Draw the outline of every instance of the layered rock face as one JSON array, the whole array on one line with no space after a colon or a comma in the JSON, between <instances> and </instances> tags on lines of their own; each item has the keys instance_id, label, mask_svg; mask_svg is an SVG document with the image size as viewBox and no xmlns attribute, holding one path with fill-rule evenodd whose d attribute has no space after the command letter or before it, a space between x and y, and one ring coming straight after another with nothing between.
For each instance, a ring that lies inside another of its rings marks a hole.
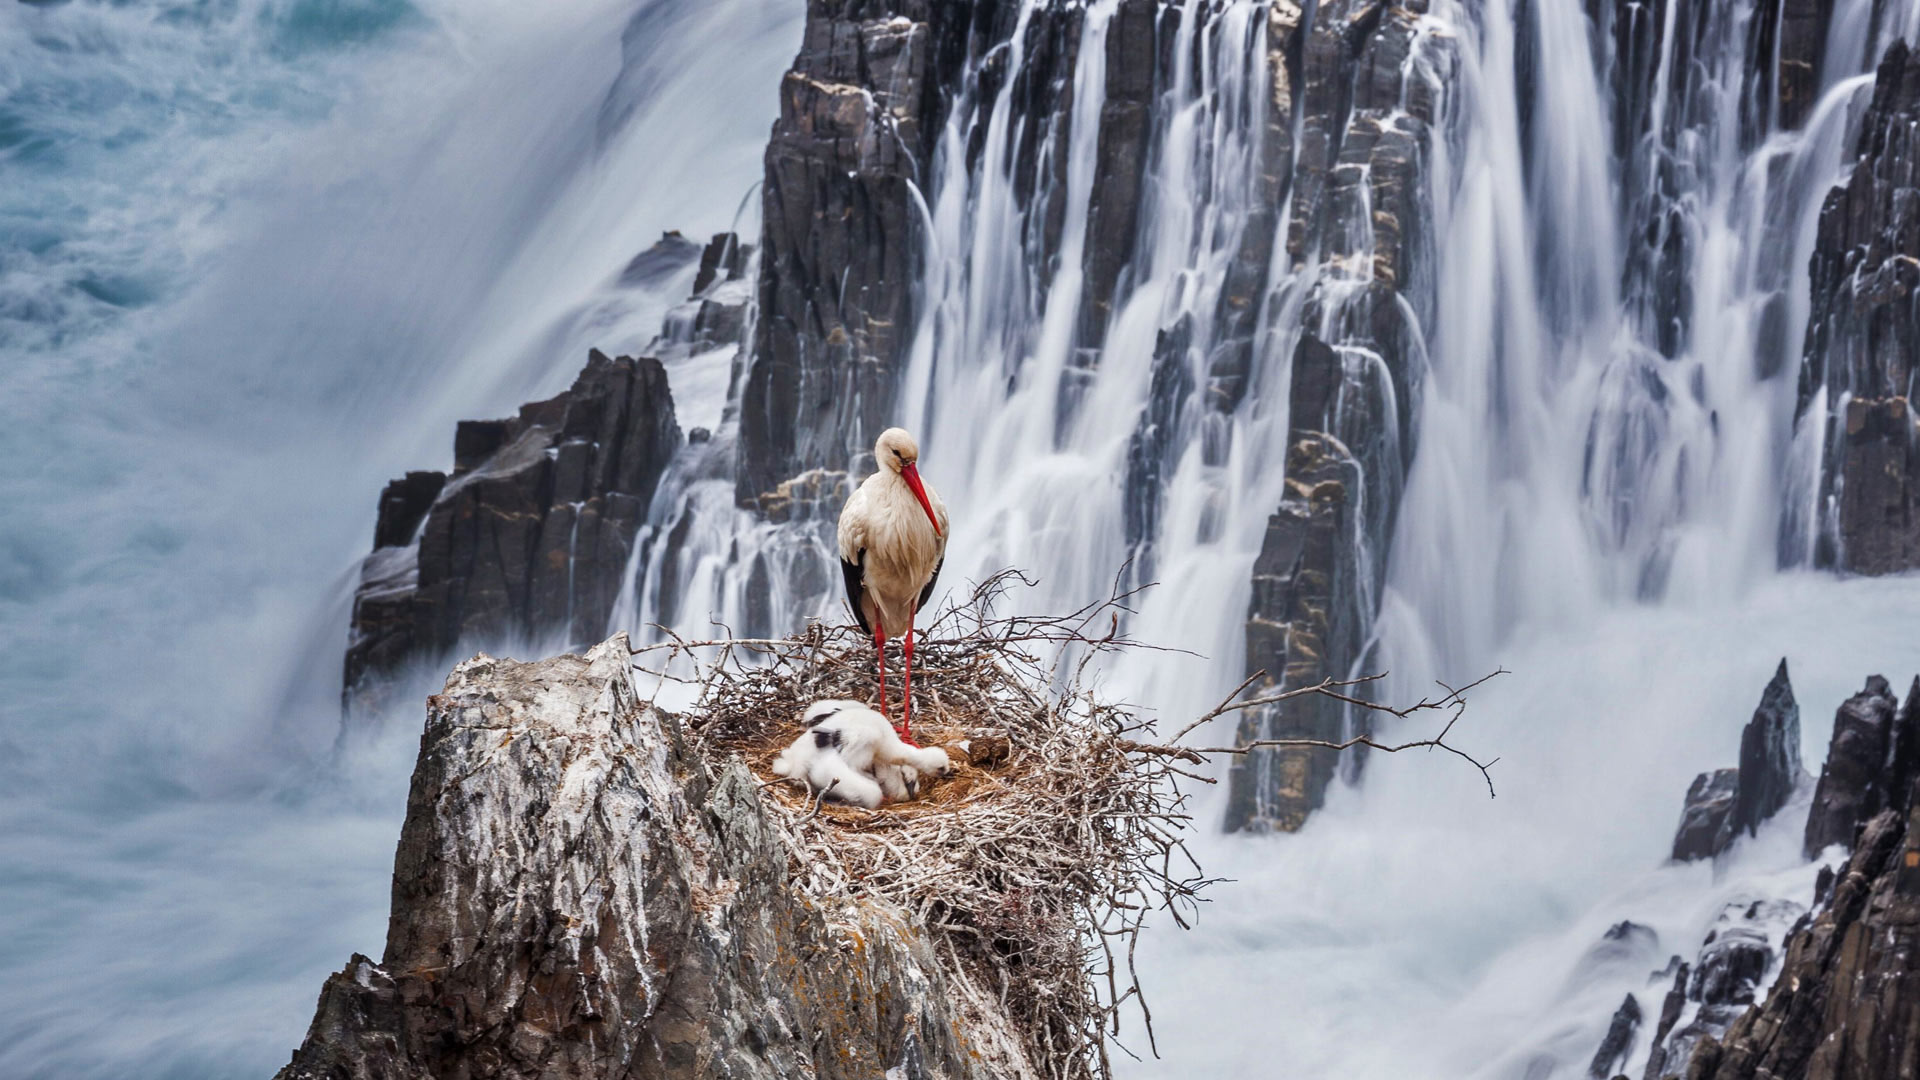
<instances>
[{"instance_id":1,"label":"layered rock face","mask_svg":"<svg viewBox=\"0 0 1920 1080\"><path fill-rule=\"evenodd\" d=\"M911 295L919 264L912 183L921 181L944 117L955 70L965 54L974 6L942 0L810 0L803 44L780 89L780 111L766 153L757 329L742 399L737 487L740 504L751 507L783 481L811 469L848 470L887 424L912 320Z\"/></svg>"},{"instance_id":2,"label":"layered rock face","mask_svg":"<svg viewBox=\"0 0 1920 1080\"><path fill-rule=\"evenodd\" d=\"M1405 312L1431 308L1422 171L1434 106L1430 73L1410 61L1423 2L1396 6L1337 2L1318 5L1310 21L1297 5L1275 3L1267 27L1274 91L1267 107L1264 168L1276 207L1292 200L1283 240L1297 264L1321 260L1328 278L1301 314L1304 329L1293 356L1287 498L1271 519L1256 565L1247 628L1247 673L1267 672L1250 693L1262 695L1350 675L1365 637L1412 445L1412 405L1417 387ZM1227 828L1297 829L1319 804L1341 765L1323 750L1278 748L1249 754L1231 769ZM1224 337L1209 365L1208 405L1226 413L1238 406L1252 356L1251 321L1237 317L1265 288L1273 230L1253 227L1223 296ZM1364 729L1365 718L1328 699L1311 697L1243 712L1238 740L1299 737L1338 740ZM1371 224L1364 232L1344 225L1361 217Z\"/></svg>"},{"instance_id":3,"label":"layered rock face","mask_svg":"<svg viewBox=\"0 0 1920 1080\"><path fill-rule=\"evenodd\" d=\"M655 358L611 358L595 350L572 388L553 399L523 406L515 418L459 424L452 475L414 473L391 484L382 497L375 552L367 561L356 601L345 675L348 688L413 656L439 658L463 640L527 639L554 633L572 640L603 633L638 530L663 472L682 441L664 369Z\"/></svg>"},{"instance_id":4,"label":"layered rock face","mask_svg":"<svg viewBox=\"0 0 1920 1080\"><path fill-rule=\"evenodd\" d=\"M1357 556L1362 530L1355 502L1363 480L1361 467L1341 441L1321 432L1295 428L1286 463L1288 493L1278 512L1270 517L1262 548L1255 561L1247 633L1248 672L1266 671L1256 692L1267 694L1345 676L1360 647L1366 619L1373 613L1360 607ZM1340 766L1340 757L1318 747L1277 747L1238 756L1230 767L1226 829L1297 830L1321 801ZM1316 694L1295 701L1246 709L1236 734L1239 742L1287 736L1342 741L1351 723L1345 704ZM1307 338L1295 354L1294 416L1313 415L1310 403L1339 384L1339 363L1326 345Z\"/></svg>"},{"instance_id":5,"label":"layered rock face","mask_svg":"<svg viewBox=\"0 0 1920 1080\"><path fill-rule=\"evenodd\" d=\"M1811 265L1811 305L1799 391L1800 422L1824 424L1826 451L1821 478L1816 562L1873 575L1920 567L1920 436L1912 403L1920 354L1920 60L1905 43L1894 43L1879 65L1870 106L1862 119L1853 167L1845 183L1833 188L1822 207ZM1808 416L1822 389L1827 414Z\"/></svg>"},{"instance_id":6,"label":"layered rock face","mask_svg":"<svg viewBox=\"0 0 1920 1080\"><path fill-rule=\"evenodd\" d=\"M1784 806L1805 777L1799 753L1800 728L1799 713L1783 657L1742 735L1739 767L1698 775L1687 792L1681 822L1674 839L1672 858L1679 862L1721 855L1742 833L1753 836L1759 825Z\"/></svg>"},{"instance_id":7,"label":"layered rock face","mask_svg":"<svg viewBox=\"0 0 1920 1080\"><path fill-rule=\"evenodd\" d=\"M1920 713L1920 679L1896 720L1885 680L1875 675L1865 690L1842 707L1808 827L1809 849L1833 836L1854 849L1837 875L1821 878L1823 907L1801 925L1787 942L1780 971L1764 1004L1746 1012L1718 1039L1702 1039L1684 1073L1688 1080L1752 1080L1792 1077L1826 1080L1910 1076L1920 1060L1920 870L1920 764L1909 741Z\"/></svg>"},{"instance_id":8,"label":"layered rock face","mask_svg":"<svg viewBox=\"0 0 1920 1080\"><path fill-rule=\"evenodd\" d=\"M992 1060L970 1043L939 967L924 938L901 912L870 901L808 902L788 885L789 852L762 814L755 780L737 763L716 772L685 746L675 720L636 700L627 641L619 635L585 654L526 664L480 656L458 666L430 705L396 859L388 940L380 962L358 955L326 982L309 1035L277 1080L648 1077L979 1077L1021 1074L1023 1063Z\"/></svg>"},{"instance_id":9,"label":"layered rock face","mask_svg":"<svg viewBox=\"0 0 1920 1080\"><path fill-rule=\"evenodd\" d=\"M613 358L594 350L571 388L554 398L525 405L510 419L461 422L456 429L452 473L414 472L390 483L381 496L373 553L362 563L343 678L349 703L377 698L382 677L410 661L438 662L464 642L557 641L574 646L605 634L643 523L663 475L684 443L662 359L677 361L704 350L732 349L741 339L748 299L743 278L750 253L730 233L715 237L704 249L671 233L622 271L626 284L651 283L698 260L694 296L672 314L646 356Z\"/></svg>"},{"instance_id":10,"label":"layered rock face","mask_svg":"<svg viewBox=\"0 0 1920 1080\"><path fill-rule=\"evenodd\" d=\"M1907 782L1920 762L1920 678L1910 688L1905 705L1900 707L1884 677L1873 676L1859 693L1848 699L1836 712L1828 756L1817 785L1805 832L1804 849L1808 858L1815 858L1830 845L1852 846L1857 830L1883 810L1904 811L1911 796Z\"/></svg>"}]
</instances>

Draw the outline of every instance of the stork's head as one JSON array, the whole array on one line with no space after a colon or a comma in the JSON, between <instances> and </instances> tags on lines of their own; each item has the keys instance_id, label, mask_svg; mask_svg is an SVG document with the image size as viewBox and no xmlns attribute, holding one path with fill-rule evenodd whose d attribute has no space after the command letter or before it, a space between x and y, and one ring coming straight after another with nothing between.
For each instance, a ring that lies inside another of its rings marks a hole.
<instances>
[{"instance_id":1,"label":"stork's head","mask_svg":"<svg viewBox=\"0 0 1920 1080\"><path fill-rule=\"evenodd\" d=\"M879 466L900 474L917 464L919 451L915 439L903 428L893 427L882 432L876 441L874 453Z\"/></svg>"},{"instance_id":2,"label":"stork's head","mask_svg":"<svg viewBox=\"0 0 1920 1080\"><path fill-rule=\"evenodd\" d=\"M941 526L917 472L918 447L914 439L905 429L894 427L882 432L875 443L875 456L880 465L900 475L923 508L937 536L941 533Z\"/></svg>"}]
</instances>

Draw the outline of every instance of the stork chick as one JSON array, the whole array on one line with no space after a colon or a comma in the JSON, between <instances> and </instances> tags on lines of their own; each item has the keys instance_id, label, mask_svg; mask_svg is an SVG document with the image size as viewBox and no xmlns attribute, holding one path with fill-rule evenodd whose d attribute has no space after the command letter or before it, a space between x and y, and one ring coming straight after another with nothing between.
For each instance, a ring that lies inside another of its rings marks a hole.
<instances>
[{"instance_id":1,"label":"stork chick","mask_svg":"<svg viewBox=\"0 0 1920 1080\"><path fill-rule=\"evenodd\" d=\"M921 774L943 775L952 765L943 749L911 747L902 742L884 716L851 700L827 699L811 704L801 717L807 729L773 761L773 771L780 776L805 782L811 791L830 792L834 798L874 810L884 802L902 801L917 796Z\"/></svg>"}]
</instances>

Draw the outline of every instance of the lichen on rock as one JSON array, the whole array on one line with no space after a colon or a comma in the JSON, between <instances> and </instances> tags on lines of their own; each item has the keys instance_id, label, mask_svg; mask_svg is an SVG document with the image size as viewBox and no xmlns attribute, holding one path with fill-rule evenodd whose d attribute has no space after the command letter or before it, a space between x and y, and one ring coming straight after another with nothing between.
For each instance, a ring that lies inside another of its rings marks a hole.
<instances>
[{"instance_id":1,"label":"lichen on rock","mask_svg":"<svg viewBox=\"0 0 1920 1080\"><path fill-rule=\"evenodd\" d=\"M398 850L386 951L378 962L358 955L326 982L312 1029L278 1080L392 1077L971 1077L1028 1073L990 1017L962 1015L924 931L899 907L874 898L808 899L789 887L790 849L761 809L757 782L739 765L712 762L690 751L678 720L637 697L623 634L587 652L528 664L481 655L454 668L443 692L431 699Z\"/></svg>"}]
</instances>

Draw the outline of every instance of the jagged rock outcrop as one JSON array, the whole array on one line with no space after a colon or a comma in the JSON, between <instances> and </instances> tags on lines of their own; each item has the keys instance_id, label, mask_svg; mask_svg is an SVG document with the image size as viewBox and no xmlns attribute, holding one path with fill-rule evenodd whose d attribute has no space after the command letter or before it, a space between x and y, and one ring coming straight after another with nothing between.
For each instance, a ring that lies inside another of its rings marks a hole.
<instances>
[{"instance_id":1,"label":"jagged rock outcrop","mask_svg":"<svg viewBox=\"0 0 1920 1080\"><path fill-rule=\"evenodd\" d=\"M1351 456L1332 436L1305 432L1291 445L1286 463L1288 495L1269 522L1262 549L1255 562L1247 635L1248 664L1267 673L1256 691L1265 694L1319 682L1328 675L1346 676L1331 665L1355 654L1363 621L1355 590L1357 523L1352 500L1361 473ZM1270 747L1237 757L1230 768L1226 829L1297 830L1320 802L1341 764L1340 756L1312 747ZM1345 704L1320 695L1307 695L1294 701L1244 710L1236 738L1243 743L1257 738L1298 737L1334 740L1344 738L1348 722Z\"/></svg>"},{"instance_id":2,"label":"jagged rock outcrop","mask_svg":"<svg viewBox=\"0 0 1920 1080\"><path fill-rule=\"evenodd\" d=\"M1873 675L1864 690L1841 705L1807 829L1807 851L1815 855L1832 843L1852 843L1852 853L1837 875L1824 868L1815 887L1816 911L1795 921L1776 969L1768 942L1717 935L1707 945L1721 961L1717 972L1696 972L1693 982L1703 993L1738 1005L1757 981L1774 972L1765 1003L1747 1009L1728 1025L1696 1034L1691 1052L1680 1033L1651 1061L1646 1078L1683 1075L1689 1080L1761 1080L1790 1077L1823 1080L1911 1075L1920 1057L1920 800L1915 799L1920 767L1913 736L1920 728L1920 678L1899 714L1885 679Z\"/></svg>"},{"instance_id":3,"label":"jagged rock outcrop","mask_svg":"<svg viewBox=\"0 0 1920 1080\"><path fill-rule=\"evenodd\" d=\"M1611 1020L1608 1030L1589 1065L1588 1076L1596 1080L1609 1080L1632 1053L1636 1036L1642 1021L1642 1014L1636 999L1628 993Z\"/></svg>"},{"instance_id":4,"label":"jagged rock outcrop","mask_svg":"<svg viewBox=\"0 0 1920 1080\"><path fill-rule=\"evenodd\" d=\"M523 664L482 655L457 666L430 706L396 857L388 938L380 961L357 955L325 983L312 1029L277 1080L383 1080L756 1077L984 1077L1018 1072L970 1041L927 940L903 912L872 901L807 902L788 885L789 850L762 813L756 780L738 763L716 771L686 746L676 720L639 701L630 680L629 643L619 635L584 655Z\"/></svg>"},{"instance_id":5,"label":"jagged rock outcrop","mask_svg":"<svg viewBox=\"0 0 1920 1080\"><path fill-rule=\"evenodd\" d=\"M1662 1000L1661 1010L1652 1040L1648 1064L1643 1075L1646 1080L1662 1080L1667 1057L1666 1041L1687 1005L1686 991L1689 984L1690 967L1675 955L1670 966L1673 976L1668 992Z\"/></svg>"},{"instance_id":6,"label":"jagged rock outcrop","mask_svg":"<svg viewBox=\"0 0 1920 1080\"><path fill-rule=\"evenodd\" d=\"M844 471L857 465L889 418L912 319L911 298L919 262L912 184L920 182L950 103L948 91L966 52L974 5L937 0L809 0L803 44L780 89L780 111L766 153L757 328L742 398L737 497L749 507L785 479L814 468Z\"/></svg>"},{"instance_id":7,"label":"jagged rock outcrop","mask_svg":"<svg viewBox=\"0 0 1920 1080\"><path fill-rule=\"evenodd\" d=\"M1862 119L1851 174L1823 203L1809 269L1811 302L1799 389L1798 422L1824 424L1826 450L1820 482L1816 562L1872 575L1920 567L1920 435L1912 404L1920 355L1920 60L1905 42L1895 42L1879 64L1871 102ZM1808 415L1822 388L1827 414Z\"/></svg>"},{"instance_id":8,"label":"jagged rock outcrop","mask_svg":"<svg viewBox=\"0 0 1920 1080\"><path fill-rule=\"evenodd\" d=\"M1785 805L1805 777L1799 753L1799 710L1793 694L1784 657L1762 694L1760 702L1742 733L1739 767L1698 774L1688 790L1672 850L1673 860L1686 861L1720 855L1743 833L1753 836L1759 825Z\"/></svg>"},{"instance_id":9,"label":"jagged rock outcrop","mask_svg":"<svg viewBox=\"0 0 1920 1080\"><path fill-rule=\"evenodd\" d=\"M1275 206L1292 206L1282 239L1295 263L1319 262L1340 285L1307 301L1293 361L1286 502L1272 519L1256 565L1248 634L1248 674L1265 669L1269 677L1249 692L1263 694L1348 675L1359 656L1381 565L1360 566L1357 551L1385 550L1413 449L1412 412L1416 389L1405 313L1430 310L1429 237L1421 175L1434 111L1433 72L1410 60L1424 2L1395 5L1339 1L1317 5L1310 20L1300 6L1283 0L1269 9L1268 38L1272 92L1265 123L1262 174ZM1298 828L1321 802L1341 763L1322 751L1275 749L1244 757L1231 770L1227 828ZM1252 357L1253 324L1245 314L1265 287L1274 229L1257 220L1237 253L1222 300L1222 337L1208 363L1208 406L1229 413L1241 401ZM1358 732L1365 724L1337 702L1313 697L1243 713L1240 739L1291 737L1338 739ZM1338 227L1364 218L1366 231Z\"/></svg>"},{"instance_id":10,"label":"jagged rock outcrop","mask_svg":"<svg viewBox=\"0 0 1920 1080\"><path fill-rule=\"evenodd\" d=\"M1788 941L1781 970L1763 1006L1747 1011L1718 1039L1703 1039L1687 1067L1686 1080L1756 1080L1791 1077L1824 1080L1909 1076L1920 1059L1920 903L1920 819L1888 808L1869 819L1853 854L1835 883L1829 905Z\"/></svg>"},{"instance_id":11,"label":"jagged rock outcrop","mask_svg":"<svg viewBox=\"0 0 1920 1080\"><path fill-rule=\"evenodd\" d=\"M1681 822L1675 836L1670 857L1676 861L1688 861L1715 856L1723 852L1734 836L1730 821L1738 789L1738 769L1724 768L1696 775L1685 796Z\"/></svg>"},{"instance_id":12,"label":"jagged rock outcrop","mask_svg":"<svg viewBox=\"0 0 1920 1080\"><path fill-rule=\"evenodd\" d=\"M1730 824L1734 831L1754 835L1758 826L1785 805L1804 776L1800 753L1799 708L1792 692L1786 660L1783 656L1742 736L1739 767L1740 782Z\"/></svg>"},{"instance_id":13,"label":"jagged rock outcrop","mask_svg":"<svg viewBox=\"0 0 1920 1080\"><path fill-rule=\"evenodd\" d=\"M740 344L750 297L744 277L752 249L721 233L703 247L671 232L624 267L620 280L626 285L656 285L698 262L693 297L672 311L644 357L609 357L595 349L570 389L553 398L523 406L511 419L461 422L456 429L452 472L416 471L390 483L381 496L373 551L363 563L344 666L344 686L349 703L377 700L384 676L411 661L437 662L466 642L491 644L546 641L577 646L604 635L642 525L663 475L683 444L664 363L675 363L704 352L726 353Z\"/></svg>"},{"instance_id":14,"label":"jagged rock outcrop","mask_svg":"<svg viewBox=\"0 0 1920 1080\"><path fill-rule=\"evenodd\" d=\"M1836 712L1827 759L1818 781L1805 832L1804 851L1812 859L1832 844L1852 846L1856 832L1883 809L1906 810L1911 794L1908 783L1920 757L1920 677L1911 686L1904 708L1898 704L1886 680L1878 675L1869 678L1863 690L1844 702Z\"/></svg>"},{"instance_id":15,"label":"jagged rock outcrop","mask_svg":"<svg viewBox=\"0 0 1920 1080\"><path fill-rule=\"evenodd\" d=\"M551 399L526 405L512 419L462 422L456 431L453 473L415 473L390 485L382 497L376 549L363 566L344 671L348 690L413 658L439 659L463 641L513 641L558 634L571 641L603 634L638 531L662 474L682 441L664 369L655 358L611 358L595 350L571 389Z\"/></svg>"},{"instance_id":16,"label":"jagged rock outcrop","mask_svg":"<svg viewBox=\"0 0 1920 1080\"><path fill-rule=\"evenodd\" d=\"M1672 965L1674 976L1655 1031L1644 1076L1646 1080L1682 1075L1693 1050L1725 1033L1757 998L1790 927L1804 914L1804 907L1790 900L1743 899L1725 906L1692 963L1681 963L1676 956Z\"/></svg>"}]
</instances>

